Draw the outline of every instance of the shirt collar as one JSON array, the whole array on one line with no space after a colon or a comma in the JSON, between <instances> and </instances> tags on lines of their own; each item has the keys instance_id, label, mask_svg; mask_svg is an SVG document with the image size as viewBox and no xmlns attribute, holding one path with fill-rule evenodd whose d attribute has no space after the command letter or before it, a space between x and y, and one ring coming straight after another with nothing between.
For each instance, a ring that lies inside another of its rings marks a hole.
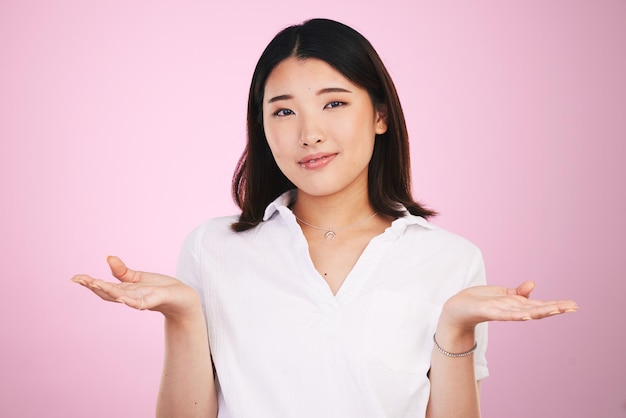
<instances>
[{"instance_id":1,"label":"shirt collar","mask_svg":"<svg viewBox=\"0 0 626 418\"><path fill-rule=\"evenodd\" d=\"M278 197L272 202L268 205L264 213L263 222L269 220L273 215L277 211L282 213L286 210L290 212L289 206L295 201L296 195L296 189L292 189L285 192Z\"/></svg>"},{"instance_id":2,"label":"shirt collar","mask_svg":"<svg viewBox=\"0 0 626 418\"><path fill-rule=\"evenodd\" d=\"M392 222L390 229L400 235L405 229L411 225L416 225L425 229L431 230L435 229L435 226L427 221L424 217L413 215L402 205L401 208L403 215Z\"/></svg>"},{"instance_id":3,"label":"shirt collar","mask_svg":"<svg viewBox=\"0 0 626 418\"><path fill-rule=\"evenodd\" d=\"M263 221L267 221L277 212L284 214L285 212L292 213L289 207L296 199L296 188L285 192L268 205L264 213ZM408 225L417 225L426 229L435 229L434 224L429 223L424 217L412 215L403 205L401 208L403 215L392 222L391 229L397 232L402 232Z\"/></svg>"}]
</instances>

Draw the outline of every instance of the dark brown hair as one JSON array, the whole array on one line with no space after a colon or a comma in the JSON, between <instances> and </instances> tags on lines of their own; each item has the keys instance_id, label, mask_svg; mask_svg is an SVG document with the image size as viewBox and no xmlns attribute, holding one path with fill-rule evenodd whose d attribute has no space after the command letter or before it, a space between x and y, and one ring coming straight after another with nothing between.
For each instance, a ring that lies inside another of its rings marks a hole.
<instances>
[{"instance_id":1,"label":"dark brown hair","mask_svg":"<svg viewBox=\"0 0 626 418\"><path fill-rule=\"evenodd\" d=\"M242 211L238 221L232 224L232 230L239 232L252 228L261 222L267 205L284 192L296 187L279 169L272 155L264 133L262 106L266 81L273 69L281 62L291 56L300 59L315 58L325 61L353 83L367 90L374 105L385 104L388 128L384 134L377 135L368 171L368 186L370 202L376 212L395 218L402 216L402 204L413 215L428 217L436 214L413 200L411 190L408 134L403 113L395 87L382 61L370 43L360 33L341 23L326 19L312 19L301 24L288 27L276 35L263 52L254 71L250 88L247 115L247 144L234 173L232 184L233 198Z\"/></svg>"}]
</instances>

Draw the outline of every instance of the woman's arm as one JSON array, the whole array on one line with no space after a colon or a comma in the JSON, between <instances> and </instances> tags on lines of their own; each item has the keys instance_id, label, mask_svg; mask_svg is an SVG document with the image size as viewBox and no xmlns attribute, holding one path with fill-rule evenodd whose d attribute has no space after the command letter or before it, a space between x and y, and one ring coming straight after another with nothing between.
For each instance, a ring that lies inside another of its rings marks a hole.
<instances>
[{"instance_id":1,"label":"woman's arm","mask_svg":"<svg viewBox=\"0 0 626 418\"><path fill-rule=\"evenodd\" d=\"M161 312L165 318L165 356L162 376L157 405L157 417L217 417L217 400L206 327L199 296L195 290L176 279L168 276L131 270L117 257L109 257L107 261L113 274L120 282L114 283L96 279L86 275L77 275L71 280L88 288L104 300L121 303L133 308L141 310L145 309Z\"/></svg>"},{"instance_id":2,"label":"woman's arm","mask_svg":"<svg viewBox=\"0 0 626 418\"><path fill-rule=\"evenodd\" d=\"M493 286L478 286L467 288L449 299L443 306L436 333L437 344L446 352L455 354L469 352L475 344L475 326L482 322L495 320L502 321L517 321L543 318L567 312L575 312L578 307L574 301L544 301L529 299L530 294L536 285L528 280L515 289ZM477 383L474 376L473 354L457 357L444 354L441 350L433 348L429 378L432 385L426 418L480 418L480 412Z\"/></svg>"},{"instance_id":3,"label":"woman's arm","mask_svg":"<svg viewBox=\"0 0 626 418\"><path fill-rule=\"evenodd\" d=\"M431 386L430 397L426 417L431 418L447 417L480 418L480 411L477 384L475 378L473 354L461 357L450 357L433 348L429 377ZM436 334L437 343L446 351L453 353L465 353L473 348L475 340L475 333L473 329L465 330L453 328L445 324L440 320Z\"/></svg>"},{"instance_id":4,"label":"woman's arm","mask_svg":"<svg viewBox=\"0 0 626 418\"><path fill-rule=\"evenodd\" d=\"M163 371L157 404L157 417L161 418L170 417L217 417L217 403L215 386L204 316L198 299L196 304L197 309L184 318L165 318L165 354Z\"/></svg>"}]
</instances>

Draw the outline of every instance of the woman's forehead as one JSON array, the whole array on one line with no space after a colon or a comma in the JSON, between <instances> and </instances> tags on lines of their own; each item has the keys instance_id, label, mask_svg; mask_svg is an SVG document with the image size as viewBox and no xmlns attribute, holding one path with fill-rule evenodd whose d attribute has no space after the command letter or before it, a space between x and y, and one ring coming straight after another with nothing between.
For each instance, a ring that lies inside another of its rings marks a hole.
<instances>
[{"instance_id":1,"label":"woman's forehead","mask_svg":"<svg viewBox=\"0 0 626 418\"><path fill-rule=\"evenodd\" d=\"M313 58L299 59L295 57L289 57L278 64L269 75L265 84L265 95L266 101L275 96L280 95L293 95L310 91L316 92L322 89L337 88L341 88L352 91L360 88L329 64L321 59Z\"/></svg>"}]
</instances>

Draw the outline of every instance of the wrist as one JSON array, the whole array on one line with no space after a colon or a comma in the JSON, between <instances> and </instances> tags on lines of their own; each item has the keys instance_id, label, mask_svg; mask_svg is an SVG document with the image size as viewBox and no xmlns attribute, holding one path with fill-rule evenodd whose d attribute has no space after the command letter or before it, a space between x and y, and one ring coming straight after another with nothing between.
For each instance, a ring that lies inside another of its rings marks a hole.
<instances>
[{"instance_id":1,"label":"wrist","mask_svg":"<svg viewBox=\"0 0 626 418\"><path fill-rule=\"evenodd\" d=\"M164 317L167 324L174 326L182 327L200 322L204 323L205 319L201 304L199 299L193 303L187 305L185 309L178 309L167 312L163 312Z\"/></svg>"},{"instance_id":2,"label":"wrist","mask_svg":"<svg viewBox=\"0 0 626 418\"><path fill-rule=\"evenodd\" d=\"M443 349L441 350L451 353L464 353L472 350L476 343L475 336L475 326L470 327L464 326L455 326L440 320L435 334L437 345Z\"/></svg>"},{"instance_id":3,"label":"wrist","mask_svg":"<svg viewBox=\"0 0 626 418\"><path fill-rule=\"evenodd\" d=\"M475 318L475 314L468 309L467 302L457 294L446 301L443 306L439 319L438 326L441 327L452 330L456 333L461 334L468 332L474 332L475 327L480 321Z\"/></svg>"},{"instance_id":4,"label":"wrist","mask_svg":"<svg viewBox=\"0 0 626 418\"><path fill-rule=\"evenodd\" d=\"M433 345L436 350L447 357L456 358L464 357L468 356L472 354L476 351L477 347L477 342L474 343L473 347L469 350L462 352L450 352L441 347L438 342L436 336L436 332L433 336Z\"/></svg>"},{"instance_id":5,"label":"wrist","mask_svg":"<svg viewBox=\"0 0 626 418\"><path fill-rule=\"evenodd\" d=\"M206 330L206 324L202 315L190 315L188 316L172 318L165 317L164 325L165 333L176 341L182 342L188 340L189 338L194 339L199 335L203 335L204 330Z\"/></svg>"}]
</instances>

